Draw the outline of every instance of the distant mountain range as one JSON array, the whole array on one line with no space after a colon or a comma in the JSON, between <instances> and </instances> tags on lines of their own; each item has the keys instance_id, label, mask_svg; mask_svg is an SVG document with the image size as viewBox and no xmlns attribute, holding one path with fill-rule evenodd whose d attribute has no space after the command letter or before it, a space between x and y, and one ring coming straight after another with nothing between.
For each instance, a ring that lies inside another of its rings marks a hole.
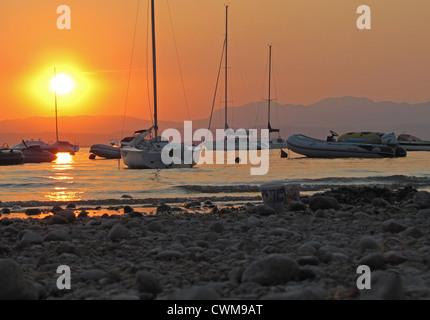
<instances>
[{"instance_id":1,"label":"distant mountain range","mask_svg":"<svg viewBox=\"0 0 430 320\"><path fill-rule=\"evenodd\" d=\"M346 97L328 98L308 106L287 104L282 105L272 102L271 113L271 126L280 129L281 136L285 138L294 133L300 133L317 138L325 139L330 129L340 134L353 131L371 131L400 133L405 132L415 135L426 140L430 140L430 102L415 104L388 102L376 102L366 98ZM151 127L151 121L133 117L113 116L76 116L59 118L60 139L78 143L83 147L98 143L107 143L113 139L120 139L122 130L124 136L128 136L137 130ZM30 118L0 121L0 144L7 143L11 145L19 143L23 139L40 139L46 141L52 141L55 137L55 122L53 118L43 117L34 117ZM248 104L243 106L229 108L228 123L231 128L261 129L267 127L267 102L263 101ZM224 109L215 110L212 119L211 129L224 128ZM160 121L159 126L161 131L168 128L176 128L181 131L184 122ZM208 128L209 118L193 120L193 129Z\"/></svg>"}]
</instances>

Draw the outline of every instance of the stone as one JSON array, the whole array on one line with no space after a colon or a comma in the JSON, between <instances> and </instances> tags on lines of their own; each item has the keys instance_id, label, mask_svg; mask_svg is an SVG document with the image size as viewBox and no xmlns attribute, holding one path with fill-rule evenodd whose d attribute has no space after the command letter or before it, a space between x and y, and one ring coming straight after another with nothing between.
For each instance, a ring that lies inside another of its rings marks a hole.
<instances>
[{"instance_id":1,"label":"stone","mask_svg":"<svg viewBox=\"0 0 430 320\"><path fill-rule=\"evenodd\" d=\"M384 253L383 256L385 263L396 265L400 264L406 261L407 260L404 256L399 253L395 251L388 251Z\"/></svg>"},{"instance_id":2,"label":"stone","mask_svg":"<svg viewBox=\"0 0 430 320\"><path fill-rule=\"evenodd\" d=\"M430 193L426 191L417 191L419 192L415 193L413 200L413 203L418 205L420 209L430 208Z\"/></svg>"},{"instance_id":3,"label":"stone","mask_svg":"<svg viewBox=\"0 0 430 320\"><path fill-rule=\"evenodd\" d=\"M418 211L417 214L418 217L426 219L430 219L430 209L422 209Z\"/></svg>"},{"instance_id":4,"label":"stone","mask_svg":"<svg viewBox=\"0 0 430 320\"><path fill-rule=\"evenodd\" d=\"M65 241L69 240L69 236L68 232L64 229L58 229L50 232L44 237L44 241Z\"/></svg>"},{"instance_id":5,"label":"stone","mask_svg":"<svg viewBox=\"0 0 430 320\"><path fill-rule=\"evenodd\" d=\"M175 291L173 294L171 294L169 298L172 300L219 300L220 296L213 288L200 286L197 286L189 288Z\"/></svg>"},{"instance_id":6,"label":"stone","mask_svg":"<svg viewBox=\"0 0 430 320\"><path fill-rule=\"evenodd\" d=\"M296 260L299 265L315 265L315 266L319 265L320 261L319 260L316 256L302 256L298 258Z\"/></svg>"},{"instance_id":7,"label":"stone","mask_svg":"<svg viewBox=\"0 0 430 320\"><path fill-rule=\"evenodd\" d=\"M295 278L300 273L299 265L287 255L283 254L269 254L271 255L258 259L246 268L242 276L242 282L255 282L261 285L274 285L283 284Z\"/></svg>"},{"instance_id":8,"label":"stone","mask_svg":"<svg viewBox=\"0 0 430 320\"><path fill-rule=\"evenodd\" d=\"M407 226L393 219L391 219L384 221L382 224L382 230L386 232L397 233L401 232L407 229Z\"/></svg>"},{"instance_id":9,"label":"stone","mask_svg":"<svg viewBox=\"0 0 430 320\"><path fill-rule=\"evenodd\" d=\"M34 300L38 298L36 287L29 282L25 280L24 275L21 268L15 260L9 259L0 259L0 300Z\"/></svg>"},{"instance_id":10,"label":"stone","mask_svg":"<svg viewBox=\"0 0 430 320\"><path fill-rule=\"evenodd\" d=\"M131 206L127 205L126 205L123 210L125 214L133 212L134 210Z\"/></svg>"},{"instance_id":11,"label":"stone","mask_svg":"<svg viewBox=\"0 0 430 320\"><path fill-rule=\"evenodd\" d=\"M364 252L364 251L369 250L376 250L380 248L380 246L376 240L371 236L365 236L360 239L360 250Z\"/></svg>"},{"instance_id":12,"label":"stone","mask_svg":"<svg viewBox=\"0 0 430 320\"><path fill-rule=\"evenodd\" d=\"M48 222L51 224L65 224L69 223L67 219L62 216L56 215L50 217Z\"/></svg>"},{"instance_id":13,"label":"stone","mask_svg":"<svg viewBox=\"0 0 430 320\"><path fill-rule=\"evenodd\" d=\"M261 205L257 205L252 207L248 207L247 211L252 214L255 214L263 216L273 215L276 214L276 210L269 206L262 204Z\"/></svg>"},{"instance_id":14,"label":"stone","mask_svg":"<svg viewBox=\"0 0 430 320\"><path fill-rule=\"evenodd\" d=\"M76 250L75 246L73 244L69 242L63 241L64 242L60 242L60 243L56 248L56 253L60 255L64 253L75 254Z\"/></svg>"},{"instance_id":15,"label":"stone","mask_svg":"<svg viewBox=\"0 0 430 320\"><path fill-rule=\"evenodd\" d=\"M305 211L307 208L306 204L300 201L293 200L289 202L287 206L287 211L294 211L292 212L299 211Z\"/></svg>"},{"instance_id":16,"label":"stone","mask_svg":"<svg viewBox=\"0 0 430 320\"><path fill-rule=\"evenodd\" d=\"M181 258L182 256L183 255L179 252L175 250L164 250L166 251L161 251L157 254L157 258L161 260L176 260Z\"/></svg>"},{"instance_id":17,"label":"stone","mask_svg":"<svg viewBox=\"0 0 430 320\"><path fill-rule=\"evenodd\" d=\"M390 205L390 203L386 200L383 198L378 198L380 197L372 199L372 205L376 207L382 207L384 208Z\"/></svg>"},{"instance_id":18,"label":"stone","mask_svg":"<svg viewBox=\"0 0 430 320\"><path fill-rule=\"evenodd\" d=\"M32 231L27 231L29 232L25 232L25 233L22 237L20 243L24 245L42 244L43 240L41 236Z\"/></svg>"},{"instance_id":19,"label":"stone","mask_svg":"<svg viewBox=\"0 0 430 320\"><path fill-rule=\"evenodd\" d=\"M77 275L77 277L83 280L88 281L98 281L103 278L104 278L109 274L105 271L100 269L89 269L91 270L86 270Z\"/></svg>"},{"instance_id":20,"label":"stone","mask_svg":"<svg viewBox=\"0 0 430 320\"><path fill-rule=\"evenodd\" d=\"M360 259L358 264L361 265L366 265L372 270L379 269L385 264L385 260L382 254L382 253L377 252L379 253L371 253L365 256L361 259Z\"/></svg>"},{"instance_id":21,"label":"stone","mask_svg":"<svg viewBox=\"0 0 430 320\"><path fill-rule=\"evenodd\" d=\"M113 226L109 232L108 236L111 241L118 241L123 239L127 239L130 235L130 233L128 229L122 225L121 224L117 224Z\"/></svg>"},{"instance_id":22,"label":"stone","mask_svg":"<svg viewBox=\"0 0 430 320\"><path fill-rule=\"evenodd\" d=\"M83 218L88 216L88 212L85 210L81 210L78 215L79 218Z\"/></svg>"},{"instance_id":23,"label":"stone","mask_svg":"<svg viewBox=\"0 0 430 320\"><path fill-rule=\"evenodd\" d=\"M415 226L407 228L404 232L404 234L410 237L412 237L418 239L424 236L424 234Z\"/></svg>"},{"instance_id":24,"label":"stone","mask_svg":"<svg viewBox=\"0 0 430 320\"><path fill-rule=\"evenodd\" d=\"M10 214L11 212L12 211L8 208L2 208L1 213L2 214Z\"/></svg>"},{"instance_id":25,"label":"stone","mask_svg":"<svg viewBox=\"0 0 430 320\"><path fill-rule=\"evenodd\" d=\"M132 218L138 218L143 217L143 214L141 212L133 211L129 213L128 212L128 216Z\"/></svg>"},{"instance_id":26,"label":"stone","mask_svg":"<svg viewBox=\"0 0 430 320\"><path fill-rule=\"evenodd\" d=\"M378 270L372 271L371 278L371 288L364 290L360 290L361 295L362 293L362 298L366 299L367 295L378 299L391 300L401 300L405 299L403 284L403 282L399 274Z\"/></svg>"},{"instance_id":27,"label":"stone","mask_svg":"<svg viewBox=\"0 0 430 320\"><path fill-rule=\"evenodd\" d=\"M341 208L336 198L325 196L315 196L310 199L309 206L309 208L313 211L315 211L319 209L333 209L337 210Z\"/></svg>"},{"instance_id":28,"label":"stone","mask_svg":"<svg viewBox=\"0 0 430 320\"><path fill-rule=\"evenodd\" d=\"M76 205L72 203L68 203L70 204L67 204L66 209L76 209Z\"/></svg>"},{"instance_id":29,"label":"stone","mask_svg":"<svg viewBox=\"0 0 430 320\"><path fill-rule=\"evenodd\" d=\"M25 214L29 216L38 215L42 213L40 209L38 208L28 208L30 209L26 209Z\"/></svg>"},{"instance_id":30,"label":"stone","mask_svg":"<svg viewBox=\"0 0 430 320\"><path fill-rule=\"evenodd\" d=\"M63 210L56 213L55 216L59 216L62 217L67 220L68 223L72 223L75 222L76 218L76 216L73 210Z\"/></svg>"},{"instance_id":31,"label":"stone","mask_svg":"<svg viewBox=\"0 0 430 320\"><path fill-rule=\"evenodd\" d=\"M225 229L223 224L221 222L217 221L218 222L214 222L209 226L209 230L213 231L217 233L221 233L224 232Z\"/></svg>"},{"instance_id":32,"label":"stone","mask_svg":"<svg viewBox=\"0 0 430 320\"><path fill-rule=\"evenodd\" d=\"M261 222L261 220L257 217L253 215L249 217L248 218L246 222L246 225L249 227L253 227L259 225Z\"/></svg>"},{"instance_id":33,"label":"stone","mask_svg":"<svg viewBox=\"0 0 430 320\"><path fill-rule=\"evenodd\" d=\"M196 207L201 205L200 201L190 201L192 202L185 203L183 206L186 208Z\"/></svg>"},{"instance_id":34,"label":"stone","mask_svg":"<svg viewBox=\"0 0 430 320\"><path fill-rule=\"evenodd\" d=\"M157 294L163 291L162 285L161 284L156 275L148 271L145 271L141 270L136 273L135 281L137 289L140 293L148 293L155 298Z\"/></svg>"},{"instance_id":35,"label":"stone","mask_svg":"<svg viewBox=\"0 0 430 320\"><path fill-rule=\"evenodd\" d=\"M158 221L151 221L147 226L148 231L155 232L162 232L164 231L164 227L163 224Z\"/></svg>"},{"instance_id":36,"label":"stone","mask_svg":"<svg viewBox=\"0 0 430 320\"><path fill-rule=\"evenodd\" d=\"M166 204L160 204L162 205L158 206L156 212L159 213L164 212L168 212L172 211L172 210L171 206L170 206Z\"/></svg>"}]
</instances>

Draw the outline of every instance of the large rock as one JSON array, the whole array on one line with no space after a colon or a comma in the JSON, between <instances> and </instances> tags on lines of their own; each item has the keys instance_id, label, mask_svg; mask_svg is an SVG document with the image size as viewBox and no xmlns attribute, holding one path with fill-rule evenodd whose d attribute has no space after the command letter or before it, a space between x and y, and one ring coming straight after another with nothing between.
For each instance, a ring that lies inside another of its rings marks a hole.
<instances>
[{"instance_id":1,"label":"large rock","mask_svg":"<svg viewBox=\"0 0 430 320\"><path fill-rule=\"evenodd\" d=\"M69 240L69 235L67 230L63 229L57 229L59 230L54 230L50 232L44 237L44 241L65 241Z\"/></svg>"},{"instance_id":2,"label":"large rock","mask_svg":"<svg viewBox=\"0 0 430 320\"><path fill-rule=\"evenodd\" d=\"M43 241L42 237L34 232L32 231L27 231L29 232L25 232L21 239L20 244L25 245L41 244Z\"/></svg>"},{"instance_id":3,"label":"large rock","mask_svg":"<svg viewBox=\"0 0 430 320\"><path fill-rule=\"evenodd\" d=\"M413 203L417 204L421 209L430 208L430 193L426 191L420 191L415 194L413 199Z\"/></svg>"},{"instance_id":4,"label":"large rock","mask_svg":"<svg viewBox=\"0 0 430 320\"><path fill-rule=\"evenodd\" d=\"M250 207L247 208L247 211L252 214L258 214L256 215L266 216L276 214L276 210L271 207L267 205L261 204L262 205L258 205Z\"/></svg>"},{"instance_id":5,"label":"large rock","mask_svg":"<svg viewBox=\"0 0 430 320\"><path fill-rule=\"evenodd\" d=\"M307 209L307 205L300 201L293 200L288 203L287 208L288 211L304 211Z\"/></svg>"},{"instance_id":6,"label":"large rock","mask_svg":"<svg viewBox=\"0 0 430 320\"><path fill-rule=\"evenodd\" d=\"M393 219L391 219L384 221L382 224L382 230L386 232L397 233L401 232L407 229L407 226Z\"/></svg>"},{"instance_id":7,"label":"large rock","mask_svg":"<svg viewBox=\"0 0 430 320\"><path fill-rule=\"evenodd\" d=\"M399 274L386 272L381 270L372 271L371 278L371 289L366 289L360 290L361 295L362 295L361 299L373 299L398 300L405 300L404 289L402 279Z\"/></svg>"},{"instance_id":8,"label":"large rock","mask_svg":"<svg viewBox=\"0 0 430 320\"><path fill-rule=\"evenodd\" d=\"M162 292L163 289L161 284L156 275L150 272L141 270L136 273L136 285L137 289L140 293L147 294L151 295L151 297L155 298L158 293Z\"/></svg>"},{"instance_id":9,"label":"large rock","mask_svg":"<svg viewBox=\"0 0 430 320\"><path fill-rule=\"evenodd\" d=\"M14 260L10 259L0 259L0 300L21 300L38 299L37 288L24 279L23 273L20 267Z\"/></svg>"},{"instance_id":10,"label":"large rock","mask_svg":"<svg viewBox=\"0 0 430 320\"><path fill-rule=\"evenodd\" d=\"M41 210L38 208L28 208L30 209L26 209L25 214L29 216L37 215L41 214Z\"/></svg>"},{"instance_id":11,"label":"large rock","mask_svg":"<svg viewBox=\"0 0 430 320\"><path fill-rule=\"evenodd\" d=\"M115 224L117 225L113 226L109 233L109 239L113 241L117 241L128 238L130 234L127 228L120 224Z\"/></svg>"},{"instance_id":12,"label":"large rock","mask_svg":"<svg viewBox=\"0 0 430 320\"><path fill-rule=\"evenodd\" d=\"M336 198L324 196L315 196L310 199L309 206L312 211L315 211L319 209L333 209L337 210L341 208Z\"/></svg>"},{"instance_id":13,"label":"large rock","mask_svg":"<svg viewBox=\"0 0 430 320\"><path fill-rule=\"evenodd\" d=\"M246 268L242 276L242 282L254 282L265 286L283 284L296 277L300 272L299 265L287 255L283 254L272 254L256 261Z\"/></svg>"}]
</instances>

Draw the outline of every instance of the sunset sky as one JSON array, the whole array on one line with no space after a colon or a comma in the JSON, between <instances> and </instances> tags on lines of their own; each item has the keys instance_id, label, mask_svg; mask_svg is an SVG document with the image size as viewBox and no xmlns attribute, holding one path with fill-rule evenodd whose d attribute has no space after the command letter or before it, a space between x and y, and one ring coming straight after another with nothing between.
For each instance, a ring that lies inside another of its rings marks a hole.
<instances>
[{"instance_id":1,"label":"sunset sky","mask_svg":"<svg viewBox=\"0 0 430 320\"><path fill-rule=\"evenodd\" d=\"M327 97L356 96L371 98L377 101L386 100L414 103L430 101L430 43L427 36L430 31L430 2L426 0L264 0L231 0L229 4L229 100L233 107L267 98L267 77L268 43L273 44L273 55L275 87L272 93L278 103L311 104ZM148 0L140 0L136 38L131 74L130 88L126 110L127 88L138 0L0 0L0 120L38 116L53 116L54 96L49 84L56 66L57 73L69 75L75 82L72 93L58 96L60 115L127 115L150 120L147 85L147 34ZM156 13L159 119L180 121L194 119L209 117L213 97L224 35L225 21L225 0L156 0ZM363 4L370 6L372 17L372 30L360 30L356 27L357 7ZM71 30L58 30L56 8L62 4L71 6ZM220 93L215 108L221 108L223 99Z\"/></svg>"}]
</instances>

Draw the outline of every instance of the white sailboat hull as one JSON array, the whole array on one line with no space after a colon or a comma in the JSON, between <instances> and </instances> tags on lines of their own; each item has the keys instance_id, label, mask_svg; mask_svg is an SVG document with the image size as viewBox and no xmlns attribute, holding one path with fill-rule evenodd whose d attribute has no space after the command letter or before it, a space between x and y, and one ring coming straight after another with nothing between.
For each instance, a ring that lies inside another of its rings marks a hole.
<instances>
[{"instance_id":1,"label":"white sailboat hull","mask_svg":"<svg viewBox=\"0 0 430 320\"><path fill-rule=\"evenodd\" d=\"M134 169L158 169L181 168L191 168L196 165L199 159L200 155L200 150L194 150L189 152L193 152L191 159L187 159L187 157L183 157L179 158L174 156L171 157L172 163L166 163L163 161L161 149L153 149L147 148L143 149L127 146L122 148L121 149L121 156L125 165L129 168Z\"/></svg>"}]
</instances>

